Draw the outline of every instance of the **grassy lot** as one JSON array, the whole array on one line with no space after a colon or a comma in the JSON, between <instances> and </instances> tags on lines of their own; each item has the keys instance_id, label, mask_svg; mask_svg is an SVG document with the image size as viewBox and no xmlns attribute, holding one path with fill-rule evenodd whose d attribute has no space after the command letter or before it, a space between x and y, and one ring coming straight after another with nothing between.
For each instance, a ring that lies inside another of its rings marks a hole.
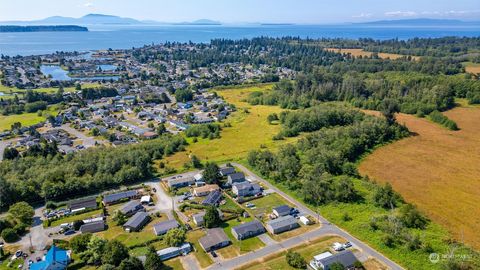
<instances>
[{"instance_id":1,"label":"grassy lot","mask_svg":"<svg viewBox=\"0 0 480 270\"><path fill-rule=\"evenodd\" d=\"M443 113L449 118L456 122L461 130L457 131L449 131L427 120L410 115L401 114L397 116L398 122L406 125L410 131L415 132L418 136L413 136L388 145L378 149L364 159L359 166L360 173L380 182L390 182L396 191L400 192L407 201L414 203L429 216L432 220L448 229L458 240L463 240L476 249L480 249L480 208L473 202L477 201L480 188L480 169L478 165L480 161L480 142L478 134L480 133L480 108L476 106L465 106L465 100L457 100L462 106Z\"/></svg>"},{"instance_id":2,"label":"grassy lot","mask_svg":"<svg viewBox=\"0 0 480 270\"><path fill-rule=\"evenodd\" d=\"M249 212L255 216L263 216L263 221L265 221L269 220L268 215L272 213L272 208L282 205L286 204L292 206L291 204L286 201L283 197L276 193L273 193L266 196L250 201L250 203L252 203L256 206L250 209L246 208ZM242 204L245 206L246 202Z\"/></svg>"},{"instance_id":3,"label":"grassy lot","mask_svg":"<svg viewBox=\"0 0 480 270\"><path fill-rule=\"evenodd\" d=\"M24 263L25 262L21 259L17 259L12 262L9 267L9 263L11 262L10 259L7 259L1 263L0 266L0 270L4 270L19 269L18 267L19 265Z\"/></svg>"},{"instance_id":4,"label":"grassy lot","mask_svg":"<svg viewBox=\"0 0 480 270\"><path fill-rule=\"evenodd\" d=\"M12 98L13 98L16 93L19 98L20 98L24 97L22 96L28 91L25 89L21 89L14 87L7 87L3 85L0 85L0 92L2 92L6 95L0 97L5 99ZM58 87L52 87L48 88L42 88L32 89L32 91L50 94L56 93L58 91ZM100 85L97 83L85 83L81 85L84 88L90 88L95 87ZM76 91L74 86L70 87L66 87L64 88L64 92L72 92Z\"/></svg>"},{"instance_id":5,"label":"grassy lot","mask_svg":"<svg viewBox=\"0 0 480 270\"><path fill-rule=\"evenodd\" d=\"M265 257L236 268L238 270L259 270L263 269L268 270L292 270L296 269L287 264L285 257L287 251L283 251ZM289 250L291 250L300 253L307 262L308 263L314 256L326 251L329 251L329 247L335 242L344 242L345 240L339 237L329 236L325 237L319 238L300 245Z\"/></svg>"},{"instance_id":6,"label":"grassy lot","mask_svg":"<svg viewBox=\"0 0 480 270\"><path fill-rule=\"evenodd\" d=\"M162 216L159 218L154 218L139 232L133 232L129 233L125 232L122 226L116 225L114 221L109 217L107 221L108 230L98 233L97 235L105 239L112 240L114 239L120 241L128 247L136 246L141 244L158 238L154 233L153 229L153 225L161 221L167 220L167 216ZM134 249L133 253L140 253L143 251Z\"/></svg>"},{"instance_id":7,"label":"grassy lot","mask_svg":"<svg viewBox=\"0 0 480 270\"><path fill-rule=\"evenodd\" d=\"M180 260L180 258L173 258L175 259L168 260L164 262L164 266L160 269L165 270L183 270L184 268Z\"/></svg>"},{"instance_id":8,"label":"grassy lot","mask_svg":"<svg viewBox=\"0 0 480 270\"><path fill-rule=\"evenodd\" d=\"M11 129L11 125L16 122L20 122L23 126L28 126L36 124L46 120L46 117L48 114L55 115L59 112L57 106L50 106L43 114L44 115L40 116L39 117L37 113L28 113L9 115L8 116L0 115L0 131L9 130Z\"/></svg>"},{"instance_id":9,"label":"grassy lot","mask_svg":"<svg viewBox=\"0 0 480 270\"><path fill-rule=\"evenodd\" d=\"M215 251L225 259L233 258L242 254L250 252L256 250L265 246L265 245L258 237L254 237L240 241L235 238L232 234L231 229L235 226L239 225L243 223L252 221L254 219L250 217L248 218L240 218L240 221L233 219L222 224L222 228L223 228L225 232L232 242L230 246Z\"/></svg>"},{"instance_id":10,"label":"grassy lot","mask_svg":"<svg viewBox=\"0 0 480 270\"><path fill-rule=\"evenodd\" d=\"M274 113L279 113L283 110L276 106L252 106L243 101L251 93L255 91L270 91L272 84L263 84L265 85L232 88L232 89L217 90L218 94L225 98L227 102L233 104L237 107L237 111L227 118L226 122L233 126L223 128L220 139L216 139L212 140L199 138L197 143L192 143L192 137L186 140L191 144L186 147L186 151L177 153L163 160L170 167L181 170L184 163L189 161L189 156L193 154L203 160L222 162L237 160L244 158L250 150L262 147L272 149L276 149L280 145L290 141L297 140L294 138L282 141L275 141L271 138L280 131L280 125L269 125L266 119L269 114Z\"/></svg>"},{"instance_id":11,"label":"grassy lot","mask_svg":"<svg viewBox=\"0 0 480 270\"><path fill-rule=\"evenodd\" d=\"M82 220L97 217L102 214L102 209L98 209L98 210L91 211L76 215L72 215L61 218L54 221L53 220L49 227L54 227L64 223L70 223L77 220Z\"/></svg>"},{"instance_id":12,"label":"grassy lot","mask_svg":"<svg viewBox=\"0 0 480 270\"><path fill-rule=\"evenodd\" d=\"M441 264L431 264L428 258L430 253L422 250L410 251L404 246L396 246L392 248L385 246L382 240L383 233L372 231L368 225L372 217L388 214L388 211L374 206L370 202L373 188L372 184L358 179L353 179L355 188L366 201L358 203L341 203L324 205L317 208L309 206L319 212L328 220L351 234L380 252L387 257L398 263L404 267L408 265L408 269L423 270L421 269L430 270L443 269ZM448 239L450 234L438 224L431 222L425 230L414 231L420 235L423 242L431 246L434 252L442 254L446 253L448 249L448 244L444 241ZM287 189L287 187L281 184L276 184L278 188L297 200L302 201L302 199L298 194ZM471 254L462 248L456 250L456 254ZM345 212L353 219L349 221L344 221L343 216ZM243 165L248 166L244 160Z\"/></svg>"},{"instance_id":13,"label":"grassy lot","mask_svg":"<svg viewBox=\"0 0 480 270\"><path fill-rule=\"evenodd\" d=\"M365 51L362 49L344 49L328 48L327 50L334 52L345 53L350 53L352 56L357 57L361 56L364 57L369 57L373 55L373 53L371 52ZM387 59L388 58L394 60L405 56L405 55L389 53L378 53L378 56L383 59ZM421 58L417 56L412 56L412 59L417 60Z\"/></svg>"},{"instance_id":14,"label":"grassy lot","mask_svg":"<svg viewBox=\"0 0 480 270\"><path fill-rule=\"evenodd\" d=\"M207 234L204 230L194 230L196 231L191 231L187 233L187 242L189 242L193 244L195 250L193 253L201 267L204 268L208 267L209 265L213 264L213 261L209 255L203 250L198 241L201 238Z\"/></svg>"},{"instance_id":15,"label":"grassy lot","mask_svg":"<svg viewBox=\"0 0 480 270\"><path fill-rule=\"evenodd\" d=\"M464 62L463 64L467 73L480 74L480 63Z\"/></svg>"}]
</instances>

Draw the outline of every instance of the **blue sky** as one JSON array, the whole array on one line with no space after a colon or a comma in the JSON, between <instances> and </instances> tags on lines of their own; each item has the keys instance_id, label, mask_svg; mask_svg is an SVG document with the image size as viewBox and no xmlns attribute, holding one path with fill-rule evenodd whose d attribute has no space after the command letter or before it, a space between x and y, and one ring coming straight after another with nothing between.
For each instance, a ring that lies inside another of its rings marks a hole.
<instances>
[{"instance_id":1,"label":"blue sky","mask_svg":"<svg viewBox=\"0 0 480 270\"><path fill-rule=\"evenodd\" d=\"M365 21L384 19L421 18L446 18L468 20L480 20L480 0L368 0L240 0L98 0L0 0L0 21L13 20L24 20L39 19L56 15L74 17L79 17L89 13L96 13L109 14L140 19L146 19L171 22L188 21L204 18L230 23L253 22L266 22L277 23L282 22L311 24L316 23L331 23Z\"/></svg>"}]
</instances>

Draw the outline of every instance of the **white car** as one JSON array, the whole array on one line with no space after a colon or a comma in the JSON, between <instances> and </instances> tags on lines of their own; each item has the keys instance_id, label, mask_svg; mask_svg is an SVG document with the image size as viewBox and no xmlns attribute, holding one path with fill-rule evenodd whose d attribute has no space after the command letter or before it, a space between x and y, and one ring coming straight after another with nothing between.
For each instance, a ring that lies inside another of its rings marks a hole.
<instances>
[{"instance_id":1,"label":"white car","mask_svg":"<svg viewBox=\"0 0 480 270\"><path fill-rule=\"evenodd\" d=\"M344 248L343 244L339 243L340 242L335 242L334 244L333 242L332 248L336 251L340 251L344 250Z\"/></svg>"}]
</instances>

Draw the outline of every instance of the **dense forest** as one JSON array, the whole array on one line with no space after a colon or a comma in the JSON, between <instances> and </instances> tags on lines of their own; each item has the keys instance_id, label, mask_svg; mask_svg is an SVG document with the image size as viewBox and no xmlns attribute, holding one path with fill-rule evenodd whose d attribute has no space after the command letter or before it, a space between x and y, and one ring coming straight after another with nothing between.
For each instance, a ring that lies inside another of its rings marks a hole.
<instances>
[{"instance_id":1,"label":"dense forest","mask_svg":"<svg viewBox=\"0 0 480 270\"><path fill-rule=\"evenodd\" d=\"M30 155L9 160L5 160L0 163L0 207L4 208L16 202L21 201L36 203L46 200L65 200L80 196L96 193L106 189L134 183L141 180L145 180L153 176L155 171L152 167L153 159L159 159L182 149L185 144L183 137L166 134L157 139L140 143L140 144L115 148L100 147L64 156L60 154Z\"/></svg>"}]
</instances>

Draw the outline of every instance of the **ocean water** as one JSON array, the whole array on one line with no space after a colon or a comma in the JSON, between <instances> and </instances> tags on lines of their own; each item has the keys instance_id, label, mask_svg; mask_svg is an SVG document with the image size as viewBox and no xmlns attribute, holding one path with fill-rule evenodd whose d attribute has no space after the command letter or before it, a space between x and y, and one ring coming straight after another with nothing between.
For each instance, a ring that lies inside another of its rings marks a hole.
<instances>
[{"instance_id":1,"label":"ocean water","mask_svg":"<svg viewBox=\"0 0 480 270\"><path fill-rule=\"evenodd\" d=\"M219 38L237 39L264 36L274 37L291 36L318 38L324 37L333 38L370 38L383 40L392 38L407 39L416 37L473 36L480 36L480 25L452 26L417 26L347 25L282 25L226 26L101 26L89 27L90 32L44 32L22 33L0 33L0 54L9 55L34 55L52 53L56 51L83 51L103 49L124 49L142 46L146 44L159 43L169 41L174 42L208 42L212 39Z\"/></svg>"}]
</instances>

